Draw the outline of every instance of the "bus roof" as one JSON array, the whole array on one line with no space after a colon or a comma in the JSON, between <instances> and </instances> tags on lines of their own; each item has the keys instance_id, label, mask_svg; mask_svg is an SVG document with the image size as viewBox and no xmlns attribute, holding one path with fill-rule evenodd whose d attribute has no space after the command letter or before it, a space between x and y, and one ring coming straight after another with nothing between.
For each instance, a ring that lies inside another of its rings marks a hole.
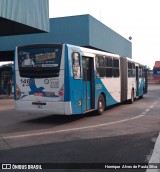
<instances>
[{"instance_id":1,"label":"bus roof","mask_svg":"<svg viewBox=\"0 0 160 172\"><path fill-rule=\"evenodd\" d=\"M102 54L107 56L118 57L119 59L120 56L116 54L110 53L102 50L98 50L90 48L83 47L69 44L66 44L68 48L69 47L73 49L73 51L83 51L87 53L97 54L101 55Z\"/></svg>"}]
</instances>

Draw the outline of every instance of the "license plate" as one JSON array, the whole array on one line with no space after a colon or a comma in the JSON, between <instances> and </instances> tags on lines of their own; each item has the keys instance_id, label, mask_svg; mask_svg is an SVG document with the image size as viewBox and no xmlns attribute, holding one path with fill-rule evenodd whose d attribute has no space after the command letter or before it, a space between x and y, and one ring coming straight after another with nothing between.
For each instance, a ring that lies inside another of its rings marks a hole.
<instances>
[{"instance_id":1,"label":"license plate","mask_svg":"<svg viewBox=\"0 0 160 172\"><path fill-rule=\"evenodd\" d=\"M37 105L37 109L43 109L43 105Z\"/></svg>"}]
</instances>

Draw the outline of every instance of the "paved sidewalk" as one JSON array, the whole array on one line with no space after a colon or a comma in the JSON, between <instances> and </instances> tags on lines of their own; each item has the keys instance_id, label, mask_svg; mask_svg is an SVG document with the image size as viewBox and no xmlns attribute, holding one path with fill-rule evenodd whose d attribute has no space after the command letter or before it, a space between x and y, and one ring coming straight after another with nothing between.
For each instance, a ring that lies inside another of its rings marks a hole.
<instances>
[{"instance_id":1,"label":"paved sidewalk","mask_svg":"<svg viewBox=\"0 0 160 172\"><path fill-rule=\"evenodd\" d=\"M15 106L13 96L14 98L13 93L12 95L8 97L5 95L0 95L0 122L2 119L3 113L4 111L13 110L15 109ZM0 128L2 127L1 125Z\"/></svg>"},{"instance_id":2,"label":"paved sidewalk","mask_svg":"<svg viewBox=\"0 0 160 172\"><path fill-rule=\"evenodd\" d=\"M14 95L12 93L10 96L4 95L0 95L0 99L13 99L14 97Z\"/></svg>"}]
</instances>

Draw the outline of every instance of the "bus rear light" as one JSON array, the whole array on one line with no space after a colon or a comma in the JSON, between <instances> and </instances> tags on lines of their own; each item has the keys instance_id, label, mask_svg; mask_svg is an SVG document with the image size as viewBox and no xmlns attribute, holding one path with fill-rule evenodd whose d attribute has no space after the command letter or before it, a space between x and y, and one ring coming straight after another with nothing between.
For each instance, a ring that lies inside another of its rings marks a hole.
<instances>
[{"instance_id":1,"label":"bus rear light","mask_svg":"<svg viewBox=\"0 0 160 172\"><path fill-rule=\"evenodd\" d=\"M64 100L64 87L63 85L59 91L59 96L61 100Z\"/></svg>"},{"instance_id":2,"label":"bus rear light","mask_svg":"<svg viewBox=\"0 0 160 172\"><path fill-rule=\"evenodd\" d=\"M59 94L59 96L63 96L63 91L60 91Z\"/></svg>"},{"instance_id":3,"label":"bus rear light","mask_svg":"<svg viewBox=\"0 0 160 172\"><path fill-rule=\"evenodd\" d=\"M17 91L17 95L20 96L21 94L21 92L19 91Z\"/></svg>"},{"instance_id":4,"label":"bus rear light","mask_svg":"<svg viewBox=\"0 0 160 172\"><path fill-rule=\"evenodd\" d=\"M17 85L16 86L16 99L19 99L21 95L21 91Z\"/></svg>"}]
</instances>

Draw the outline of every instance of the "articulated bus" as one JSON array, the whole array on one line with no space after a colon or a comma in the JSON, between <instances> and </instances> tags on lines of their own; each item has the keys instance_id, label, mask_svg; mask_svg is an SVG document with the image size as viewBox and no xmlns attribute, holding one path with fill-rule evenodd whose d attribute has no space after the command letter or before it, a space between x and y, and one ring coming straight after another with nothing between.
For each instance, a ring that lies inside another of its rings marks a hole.
<instances>
[{"instance_id":1,"label":"articulated bus","mask_svg":"<svg viewBox=\"0 0 160 172\"><path fill-rule=\"evenodd\" d=\"M102 114L106 107L119 103L128 101L132 104L135 98L143 98L143 94L147 92L146 76L147 76L145 68L142 64L137 63L126 57L121 57L117 55L97 50L66 44L39 44L35 45L31 45L16 47L15 54L15 96L14 94L16 110L36 113L72 115L77 114L84 114L90 111L97 111L97 114Z\"/></svg>"}]
</instances>

